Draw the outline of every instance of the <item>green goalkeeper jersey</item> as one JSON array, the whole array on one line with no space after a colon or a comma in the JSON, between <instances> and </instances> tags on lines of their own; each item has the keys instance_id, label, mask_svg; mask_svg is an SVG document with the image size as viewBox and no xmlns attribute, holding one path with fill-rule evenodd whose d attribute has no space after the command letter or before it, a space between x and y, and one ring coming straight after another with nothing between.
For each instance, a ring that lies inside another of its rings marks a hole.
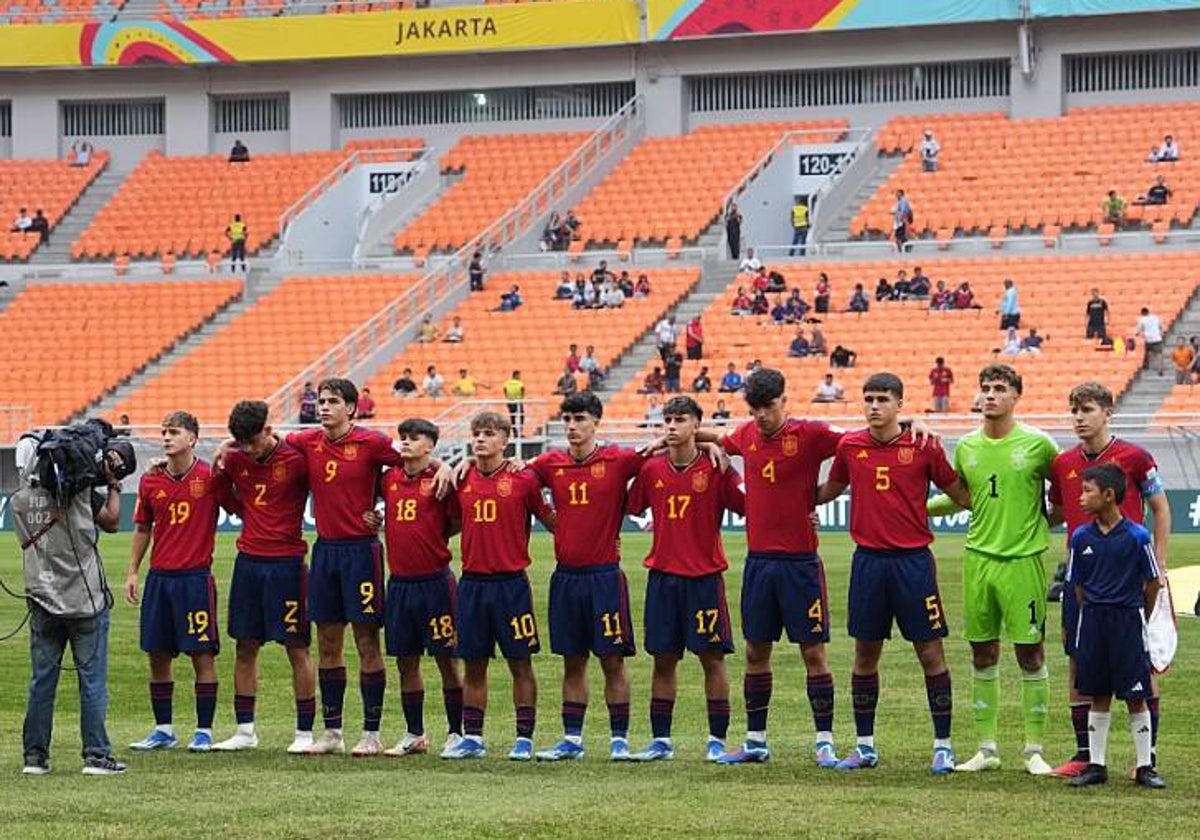
<instances>
[{"instance_id":1,"label":"green goalkeeper jersey","mask_svg":"<svg viewBox=\"0 0 1200 840\"><path fill-rule=\"evenodd\" d=\"M1049 476L1051 463L1059 452L1057 445L1045 432L1018 422L1005 437L997 439L986 436L981 427L960 439L954 453L954 466L969 488L972 500L972 512L965 547L998 559L1014 559L1040 554L1048 548L1049 528L1044 511L1045 483Z\"/></svg>"}]
</instances>

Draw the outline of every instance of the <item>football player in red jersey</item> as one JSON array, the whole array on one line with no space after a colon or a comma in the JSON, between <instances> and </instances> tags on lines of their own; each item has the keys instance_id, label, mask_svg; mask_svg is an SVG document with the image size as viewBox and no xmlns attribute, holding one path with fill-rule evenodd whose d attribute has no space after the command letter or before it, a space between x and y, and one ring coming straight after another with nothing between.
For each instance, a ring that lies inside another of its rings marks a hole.
<instances>
[{"instance_id":1,"label":"football player in red jersey","mask_svg":"<svg viewBox=\"0 0 1200 840\"><path fill-rule=\"evenodd\" d=\"M863 385L863 402L868 428L845 434L838 446L827 481L818 489L817 504L824 504L851 487L850 532L855 545L849 590L849 633L856 640L852 677L852 699L857 732L857 748L839 762L838 769L854 770L875 767L879 762L874 740L874 723L879 694L879 662L894 619L905 639L911 642L924 671L928 704L934 727L933 772L940 775L953 772L955 766L950 737L952 704L951 682L942 640L949 632L937 580L935 559L929 549L933 539L925 509L931 483L945 492L962 508L970 509L971 496L940 447L918 448L912 433L902 429L899 416L903 401L903 383L896 375L887 372L872 374Z\"/></svg>"},{"instance_id":2,"label":"football player in red jersey","mask_svg":"<svg viewBox=\"0 0 1200 840\"><path fill-rule=\"evenodd\" d=\"M1077 446L1058 455L1051 466L1049 498L1051 508L1050 521L1052 525L1066 522L1068 548L1073 532L1094 518L1081 507L1082 475L1089 467L1104 463L1115 463L1126 475L1127 489L1120 507L1123 515L1135 524L1144 524L1147 505L1153 514L1153 546L1160 568L1166 569L1171 520L1169 505L1153 456L1142 447L1114 436L1109 428L1114 406L1113 392L1099 382L1085 382L1070 391L1069 402L1075 432L1080 441ZM1077 750L1072 758L1054 770L1054 775L1073 778L1083 772L1089 764L1088 737L1088 714L1091 700L1076 691L1076 667L1074 641L1078 610L1073 587L1067 586L1062 591L1063 646L1069 660L1069 700ZM1158 682L1152 673L1152 695L1147 702L1151 715L1152 742L1156 748L1159 719ZM1165 584L1163 598L1170 599ZM1148 620L1159 617L1158 610Z\"/></svg>"},{"instance_id":3,"label":"football player in red jersey","mask_svg":"<svg viewBox=\"0 0 1200 840\"><path fill-rule=\"evenodd\" d=\"M212 747L212 724L216 706L218 685L214 661L219 649L215 583L211 571L219 507L235 511L236 505L214 478L207 463L196 458L194 451L199 435L199 425L194 415L178 410L164 418L161 433L166 469L142 475L134 516L135 528L124 594L129 605L139 605L139 568L148 548L152 545L150 565L140 612L140 642L150 661L150 692L156 727L145 739L130 745L136 750L172 749L177 743L172 720L173 688L172 661L180 653L188 654L194 666L197 727L188 749L194 752L208 752Z\"/></svg>"},{"instance_id":4,"label":"football player in red jersey","mask_svg":"<svg viewBox=\"0 0 1200 840\"><path fill-rule=\"evenodd\" d=\"M723 575L728 566L719 534L726 509L743 514L745 507L739 476L732 470L719 471L698 449L694 435L702 420L702 408L690 397L674 397L663 408L668 452L648 460L642 467L630 493L628 511L637 514L649 508L653 516L653 544L644 564L649 568L644 617L645 647L654 657L650 712L653 741L634 758L640 761L668 760L674 757L671 729L677 686L676 671L686 649L698 655L704 671L709 725L706 759L713 762L723 756L730 714L728 677L724 657L734 649Z\"/></svg>"},{"instance_id":5,"label":"football player in red jersey","mask_svg":"<svg viewBox=\"0 0 1200 840\"><path fill-rule=\"evenodd\" d=\"M296 709L296 729L288 753L305 753L312 745L315 714L316 677L309 651L311 633L306 604L307 572L305 561L307 546L302 537L303 517L308 495L307 460L299 450L279 438L268 423L268 404L261 401L241 401L232 408L227 425L237 447L226 451L217 472L218 479L230 486L238 498L242 527L230 590L228 627L230 636L236 640L236 659L234 672L236 732L228 739L213 746L215 750L233 751L257 748L258 741L255 719L259 650L271 640L284 646L291 666Z\"/></svg>"}]
</instances>

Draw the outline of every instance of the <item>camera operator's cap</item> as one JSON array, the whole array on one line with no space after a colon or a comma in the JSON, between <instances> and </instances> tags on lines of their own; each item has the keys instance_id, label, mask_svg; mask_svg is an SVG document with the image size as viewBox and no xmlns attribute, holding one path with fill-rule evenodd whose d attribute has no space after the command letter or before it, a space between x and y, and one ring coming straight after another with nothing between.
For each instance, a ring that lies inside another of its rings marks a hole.
<instances>
[{"instance_id":1,"label":"camera operator's cap","mask_svg":"<svg viewBox=\"0 0 1200 840\"><path fill-rule=\"evenodd\" d=\"M119 480L124 478L133 473L137 467L137 461L135 451L132 445L128 440L120 439L109 440L105 448L105 454L114 453L122 460L121 468L114 471L114 477Z\"/></svg>"},{"instance_id":2,"label":"camera operator's cap","mask_svg":"<svg viewBox=\"0 0 1200 840\"><path fill-rule=\"evenodd\" d=\"M19 474L23 479L32 472L36 467L38 456L38 448L39 440L31 434L21 436L17 444L15 452L15 463Z\"/></svg>"}]
</instances>

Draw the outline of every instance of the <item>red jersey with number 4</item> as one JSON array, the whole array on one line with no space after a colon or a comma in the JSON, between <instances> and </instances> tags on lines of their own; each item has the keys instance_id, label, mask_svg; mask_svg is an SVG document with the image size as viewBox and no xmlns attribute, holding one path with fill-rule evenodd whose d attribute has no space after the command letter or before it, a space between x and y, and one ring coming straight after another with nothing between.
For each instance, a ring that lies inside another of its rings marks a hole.
<instances>
[{"instance_id":1,"label":"red jersey with number 4","mask_svg":"<svg viewBox=\"0 0 1200 840\"><path fill-rule=\"evenodd\" d=\"M529 544L533 516L544 516L551 511L541 495L540 482L531 471L512 473L504 466L492 474L484 474L473 466L458 486L457 495L462 514L462 569L464 573L485 574L502 574L522 571L530 565Z\"/></svg>"},{"instance_id":2,"label":"red jersey with number 4","mask_svg":"<svg viewBox=\"0 0 1200 840\"><path fill-rule=\"evenodd\" d=\"M850 533L855 543L861 547L879 551L907 551L927 547L933 540L926 509L929 485L933 484L943 490L956 482L957 475L941 447L932 445L920 449L909 431L887 443L877 442L867 429L846 433L839 445L829 473L829 481L850 486Z\"/></svg>"},{"instance_id":3,"label":"red jersey with number 4","mask_svg":"<svg viewBox=\"0 0 1200 840\"><path fill-rule=\"evenodd\" d=\"M346 434L336 440L329 440L321 428L290 433L286 440L303 453L308 464L309 485L313 498L313 510L318 537L337 540L375 536L375 531L363 518L364 514L374 508L377 483L382 466L399 467L403 465L402 457L393 447L390 438L379 432L354 425Z\"/></svg>"},{"instance_id":4,"label":"red jersey with number 4","mask_svg":"<svg viewBox=\"0 0 1200 840\"><path fill-rule=\"evenodd\" d=\"M435 479L436 469L431 466L411 477L403 468L390 468L382 478L382 493L385 504L384 522L388 566L391 574L403 577L420 577L444 572L452 560L448 541L461 515L456 495L452 493L442 500L436 498Z\"/></svg>"},{"instance_id":5,"label":"red jersey with number 4","mask_svg":"<svg viewBox=\"0 0 1200 840\"><path fill-rule=\"evenodd\" d=\"M133 519L136 524L150 527L152 532L150 566L151 570L172 571L204 570L211 567L220 506L235 507L222 483L216 481L207 462L197 459L184 476L174 477L165 471L144 474L140 481Z\"/></svg>"},{"instance_id":6,"label":"red jersey with number 4","mask_svg":"<svg viewBox=\"0 0 1200 840\"><path fill-rule=\"evenodd\" d=\"M843 433L822 422L788 419L782 428L767 437L753 421L742 424L722 440L728 454L742 456L745 463L747 549L752 553L808 554L817 552L819 538L809 517L814 509L821 463L834 454Z\"/></svg>"},{"instance_id":7,"label":"red jersey with number 4","mask_svg":"<svg viewBox=\"0 0 1200 840\"><path fill-rule=\"evenodd\" d=\"M720 534L724 510L745 513L745 499L737 472L730 468L723 473L716 469L705 454L701 453L685 469L674 466L667 455L652 457L643 465L631 491L628 509L631 514L639 514L649 508L653 517L653 540L651 550L643 562L648 568L685 577L699 577L724 571L728 566Z\"/></svg>"},{"instance_id":8,"label":"red jersey with number 4","mask_svg":"<svg viewBox=\"0 0 1200 840\"><path fill-rule=\"evenodd\" d=\"M538 457L529 467L542 484L550 488L556 513L555 554L557 561L565 566L586 567L610 564L620 560L620 532L624 517L629 482L635 478L646 459L636 452L611 445L596 448L584 461L576 461L567 451L553 451Z\"/></svg>"},{"instance_id":9,"label":"red jersey with number 4","mask_svg":"<svg viewBox=\"0 0 1200 840\"><path fill-rule=\"evenodd\" d=\"M248 555L271 558L304 557L308 547L302 537L304 510L308 495L307 463L304 454L285 441L281 441L262 462L236 449L228 452L218 476L231 484L237 495L239 515L244 525L237 541L238 550Z\"/></svg>"},{"instance_id":10,"label":"red jersey with number 4","mask_svg":"<svg viewBox=\"0 0 1200 840\"><path fill-rule=\"evenodd\" d=\"M1120 506L1121 513L1134 523L1143 524L1145 498L1163 492L1163 486L1157 471L1157 465L1150 453L1138 445L1114 437L1102 451L1094 455L1088 455L1080 444L1059 454L1051 464L1049 498L1052 505L1061 505L1066 526L1068 547L1073 533L1078 528L1093 521L1094 517L1082 511L1079 500L1082 486L1082 473L1089 468L1107 463L1117 464L1125 474L1127 482L1125 496Z\"/></svg>"}]
</instances>

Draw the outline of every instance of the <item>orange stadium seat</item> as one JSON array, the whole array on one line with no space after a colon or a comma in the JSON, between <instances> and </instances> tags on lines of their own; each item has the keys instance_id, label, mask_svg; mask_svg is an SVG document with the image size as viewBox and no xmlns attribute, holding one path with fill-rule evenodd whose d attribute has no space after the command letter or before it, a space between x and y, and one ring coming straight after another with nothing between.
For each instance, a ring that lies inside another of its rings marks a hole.
<instances>
[{"instance_id":1,"label":"orange stadium seat","mask_svg":"<svg viewBox=\"0 0 1200 840\"><path fill-rule=\"evenodd\" d=\"M65 161L45 160L0 160L0 226L0 260L26 260L41 241L36 233L11 233L12 222L23 206L31 217L41 208L48 220L51 232L75 203L84 190L107 165L109 158L107 153L101 152L94 155L87 166L73 167Z\"/></svg>"},{"instance_id":2,"label":"orange stadium seat","mask_svg":"<svg viewBox=\"0 0 1200 840\"><path fill-rule=\"evenodd\" d=\"M889 235L896 189L904 189L914 208L914 234L933 234L945 227L959 234L987 234L989 230L1042 231L1048 239L1057 238L1058 230L1097 230L1104 220L1101 204L1111 188L1126 200L1126 225L1154 230L1158 237L1171 227L1189 224L1200 202L1200 158L1185 151L1200 142L1200 103L1190 102L1074 109L1061 118L1014 120L995 113L895 117L878 132L877 145L882 154L903 153L904 161L852 220L851 235ZM1176 163L1149 163L1146 158L1168 133L1174 136L1186 154ZM918 147L925 129L932 130L941 147L936 173L924 173ZM1137 206L1133 201L1150 187L1160 173L1173 193L1167 205Z\"/></svg>"},{"instance_id":3,"label":"orange stadium seat","mask_svg":"<svg viewBox=\"0 0 1200 840\"><path fill-rule=\"evenodd\" d=\"M448 188L435 204L426 210L396 235L395 244L397 251L422 258L432 251L453 251L481 232L523 198L587 138L587 134L550 133L546 134L480 135L463 137L441 160L443 173L462 173L462 178Z\"/></svg>"},{"instance_id":4,"label":"orange stadium seat","mask_svg":"<svg viewBox=\"0 0 1200 840\"><path fill-rule=\"evenodd\" d=\"M582 223L577 233L586 244L614 246L624 243L657 244L675 252L686 242L692 242L719 216L725 196L734 189L750 168L789 130L829 130L827 135L803 135L804 143L836 142L848 126L843 120L787 123L758 123L702 127L683 137L658 137L646 139L581 202L575 213Z\"/></svg>"},{"instance_id":5,"label":"orange stadium seat","mask_svg":"<svg viewBox=\"0 0 1200 840\"><path fill-rule=\"evenodd\" d=\"M156 282L129 282L75 283L30 286L18 295L0 316L0 357L21 360L19 364L0 365L0 385L10 403L32 406L34 424L58 424L90 405L195 329L241 293L241 282L235 279ZM132 319L124 330L120 319L124 315Z\"/></svg>"},{"instance_id":6,"label":"orange stadium seat","mask_svg":"<svg viewBox=\"0 0 1200 840\"><path fill-rule=\"evenodd\" d=\"M581 355L588 344L595 347L595 356L605 368L610 365L699 281L699 272L695 267L647 270L653 292L648 297L628 299L622 309L573 310L569 301L554 300L557 272L499 273L489 276L489 287L504 290L517 283L521 289L525 303L513 312L496 312L497 297L489 293L474 293L443 321L442 332L454 316L461 317L466 339L461 343L410 344L369 383L378 403L377 418L391 422L410 415L434 417L462 399L451 394L461 368L466 368L482 385L474 399L503 399L501 387L513 370L521 370L528 400L549 400L549 405L530 405L526 415L527 430L544 424L558 399L552 395L558 379L562 374L569 344L577 344ZM418 387L431 363L444 375L446 396L441 399L421 397L400 399L392 396L392 386L406 368L412 368Z\"/></svg>"},{"instance_id":7,"label":"orange stadium seat","mask_svg":"<svg viewBox=\"0 0 1200 840\"><path fill-rule=\"evenodd\" d=\"M225 425L230 408L240 399L265 399L418 280L414 276L290 277L232 321L216 335L163 370L114 410L114 416L126 412L134 423L155 423L170 410L182 408L193 412L203 423Z\"/></svg>"},{"instance_id":8,"label":"orange stadium seat","mask_svg":"<svg viewBox=\"0 0 1200 840\"><path fill-rule=\"evenodd\" d=\"M1027 377L1020 412L1065 414L1067 391L1088 377L1102 381L1120 395L1140 368L1141 352L1123 353L1097 350L1097 343L1084 338L1084 309L1091 287L1099 287L1110 305L1110 332L1115 336L1132 336L1141 306L1150 306L1168 325L1180 314L1193 290L1194 258L1186 252L1088 256L954 259L933 257L922 262L926 275L951 287L969 281L982 310L929 311L927 302L911 301L874 303L865 315L836 311L818 317L829 349L841 344L859 353L855 368L833 371L846 392L846 404L809 404L816 386L829 367L828 358L788 358L788 348L797 328L775 325L766 318L732 315L730 306L743 279L736 281L702 316L706 337L703 361L686 361L681 381L686 390L702 364L709 367L714 393L697 396L710 414L719 398L739 417L747 412L740 395L715 393L729 361L743 374L754 358L784 371L790 383L792 409L797 415L860 416L859 390L867 375L886 368L905 380L907 409L919 413L933 408L927 376L936 356L943 356L958 378L953 390L952 411L968 413L975 393L974 376L981 367L995 360L1013 364ZM844 310L856 282L871 290L880 276L894 277L898 268L913 269L912 260L893 259L884 261L792 264L777 267L810 302L817 273L827 272L833 283L833 310ZM1033 326L1047 339L1040 355L1004 356L994 352L1004 343L995 312L1006 276L1017 281L1022 311L1022 336ZM636 393L655 359L610 402L609 416L638 420L644 416L647 397Z\"/></svg>"},{"instance_id":9,"label":"orange stadium seat","mask_svg":"<svg viewBox=\"0 0 1200 840\"><path fill-rule=\"evenodd\" d=\"M107 17L124 7L126 0L61 0L57 3L49 3L44 0L0 0L0 24L71 23L79 23L91 21L97 18Z\"/></svg>"}]
</instances>

